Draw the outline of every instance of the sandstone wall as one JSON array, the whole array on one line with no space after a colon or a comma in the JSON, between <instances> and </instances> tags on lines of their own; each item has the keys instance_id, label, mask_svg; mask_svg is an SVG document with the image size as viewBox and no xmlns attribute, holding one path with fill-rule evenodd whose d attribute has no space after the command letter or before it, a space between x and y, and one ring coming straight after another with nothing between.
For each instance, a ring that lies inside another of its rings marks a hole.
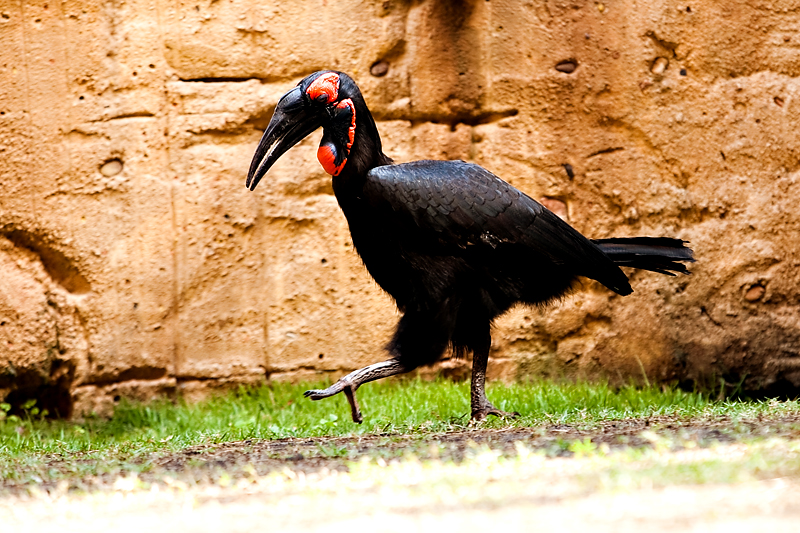
<instances>
[{"instance_id":1,"label":"sandstone wall","mask_svg":"<svg viewBox=\"0 0 800 533\"><path fill-rule=\"evenodd\" d=\"M330 377L379 359L398 314L354 254L329 181L315 158L319 132L288 153L253 194L243 187L247 165L278 97L306 74L326 67L346 71L358 81L379 124L387 153L399 161L426 158L461 158L479 163L552 208L589 237L667 235L690 240L699 259L690 277L670 278L643 272L632 273L635 294L622 299L592 283L551 310L515 309L498 323L490 366L493 377L604 375L613 378L712 382L720 377L751 390L775 391L800 386L798 210L798 113L800 85L800 3L788 1L703 0L634 2L473 0L469 1L69 0L0 0L0 397L14 402L34 397L61 415L90 411L107 412L122 395L140 398L182 390L189 398L229 384ZM443 365L458 373L459 362Z\"/></svg>"}]
</instances>

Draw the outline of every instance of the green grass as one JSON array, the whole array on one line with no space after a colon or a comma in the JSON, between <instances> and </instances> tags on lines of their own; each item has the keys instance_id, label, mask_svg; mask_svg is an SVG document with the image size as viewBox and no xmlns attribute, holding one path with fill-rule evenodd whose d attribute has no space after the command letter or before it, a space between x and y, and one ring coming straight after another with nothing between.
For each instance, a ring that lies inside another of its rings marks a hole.
<instances>
[{"instance_id":1,"label":"green grass","mask_svg":"<svg viewBox=\"0 0 800 533\"><path fill-rule=\"evenodd\" d=\"M136 472L155 479L167 473L159 460L174 458L173 453L195 445L207 445L211 454L223 442L292 437L325 437L382 434L381 442L404 443L397 449L378 446L360 459L396 458L410 454L430 455L436 443L435 434L466 429L468 425L469 384L441 380L430 382L414 379L372 383L358 390L365 421L362 425L351 423L348 404L342 395L313 403L301 395L308 385L273 384L267 387L240 390L196 404L162 401L144 405L122 402L111 419L89 418L80 422L45 420L32 403L28 403L25 417L8 416L0 405L0 493L44 485L66 484L71 490L90 491ZM795 420L800 412L799 402L757 402L713 399L703 394L686 392L674 388L636 387L614 388L604 384L540 382L507 386L498 383L489 387L488 395L499 409L520 411L524 415L514 420L490 419L483 428L524 427L551 428L552 453L559 456L569 452L578 458L603 452L592 440L575 436L563 438L558 426L590 430L607 421L664 416L668 424L707 420L710 426L724 418L729 440L744 441L757 437L745 421L762 418L777 420L784 414ZM309 455L352 462L360 458L352 444L320 440ZM228 477L227 465L214 474L202 473L203 458L190 456L183 476L190 480L207 476ZM248 475L242 466L231 465L231 475L240 477ZM624 464L618 475L609 469L609 479L624 478ZM665 446L680 449L683 444L679 441ZM246 456L248 444L236 448ZM641 448L632 450L633 455L643 453ZM765 438L762 428L757 438ZM654 442L654 450L664 446Z\"/></svg>"},{"instance_id":2,"label":"green grass","mask_svg":"<svg viewBox=\"0 0 800 533\"><path fill-rule=\"evenodd\" d=\"M439 381L407 380L369 384L358 391L365 422L361 425L351 423L346 399L342 395L315 403L301 397L307 385L274 384L268 387L245 389L193 405L163 401L144 405L122 403L111 420L91 419L79 423L39 420L34 416L0 421L0 459L30 454L112 453L132 457L159 451L174 451L194 445L251 439L273 439L289 437L342 436L380 433L425 434L465 428L468 422L468 384ZM686 417L753 417L766 413L773 415L800 409L796 402L715 401L704 395L673 389L624 387L618 390L604 384L540 382L507 386L497 384L490 387L488 394L498 408L519 411L524 416L512 421L492 419L487 427L528 426L563 424L590 426L603 421L664 415Z\"/></svg>"}]
</instances>

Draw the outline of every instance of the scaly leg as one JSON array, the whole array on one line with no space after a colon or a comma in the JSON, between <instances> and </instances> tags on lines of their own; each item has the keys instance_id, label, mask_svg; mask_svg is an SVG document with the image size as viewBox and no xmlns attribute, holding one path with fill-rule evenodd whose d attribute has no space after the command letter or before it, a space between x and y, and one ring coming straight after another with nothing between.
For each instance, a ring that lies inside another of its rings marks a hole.
<instances>
[{"instance_id":1,"label":"scaly leg","mask_svg":"<svg viewBox=\"0 0 800 533\"><path fill-rule=\"evenodd\" d=\"M485 381L488 362L489 346L487 342L485 348L477 349L473 350L473 359L471 389L471 417L472 421L482 421L489 415L504 417L516 417L521 416L516 412L511 413L499 410L492 405L488 400L485 393Z\"/></svg>"},{"instance_id":2,"label":"scaly leg","mask_svg":"<svg viewBox=\"0 0 800 533\"><path fill-rule=\"evenodd\" d=\"M329 387L323 390L308 390L303 395L313 400L318 400L332 396L339 393L344 392L349 402L353 421L360 424L363 420L355 394L359 386L365 383L386 377L407 372L405 367L394 358L383 362L376 363L352 372L345 376Z\"/></svg>"}]
</instances>

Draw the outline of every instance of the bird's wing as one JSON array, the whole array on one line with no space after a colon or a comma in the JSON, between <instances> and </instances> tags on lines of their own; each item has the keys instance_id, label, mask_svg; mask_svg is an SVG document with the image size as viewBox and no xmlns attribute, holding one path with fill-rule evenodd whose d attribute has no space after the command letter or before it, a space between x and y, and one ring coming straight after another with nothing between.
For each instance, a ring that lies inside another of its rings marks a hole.
<instances>
[{"instance_id":1,"label":"bird's wing","mask_svg":"<svg viewBox=\"0 0 800 533\"><path fill-rule=\"evenodd\" d=\"M622 273L595 245L539 203L481 167L461 161L419 161L411 163L378 167L368 173L364 189L365 199L404 231L413 239L434 240L445 249L494 248L509 245L517 245L548 258L556 264L568 265L582 275L583 266Z\"/></svg>"}]
</instances>

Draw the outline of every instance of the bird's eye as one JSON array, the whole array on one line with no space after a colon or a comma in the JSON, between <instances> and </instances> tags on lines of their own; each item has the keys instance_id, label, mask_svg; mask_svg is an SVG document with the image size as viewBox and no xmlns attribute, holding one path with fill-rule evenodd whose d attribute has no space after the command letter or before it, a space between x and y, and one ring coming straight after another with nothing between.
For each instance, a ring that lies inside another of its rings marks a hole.
<instances>
[{"instance_id":1,"label":"bird's eye","mask_svg":"<svg viewBox=\"0 0 800 533\"><path fill-rule=\"evenodd\" d=\"M339 83L339 76L334 72L328 72L318 77L310 84L306 90L307 95L316 102L321 103L333 103L338 99Z\"/></svg>"}]
</instances>

